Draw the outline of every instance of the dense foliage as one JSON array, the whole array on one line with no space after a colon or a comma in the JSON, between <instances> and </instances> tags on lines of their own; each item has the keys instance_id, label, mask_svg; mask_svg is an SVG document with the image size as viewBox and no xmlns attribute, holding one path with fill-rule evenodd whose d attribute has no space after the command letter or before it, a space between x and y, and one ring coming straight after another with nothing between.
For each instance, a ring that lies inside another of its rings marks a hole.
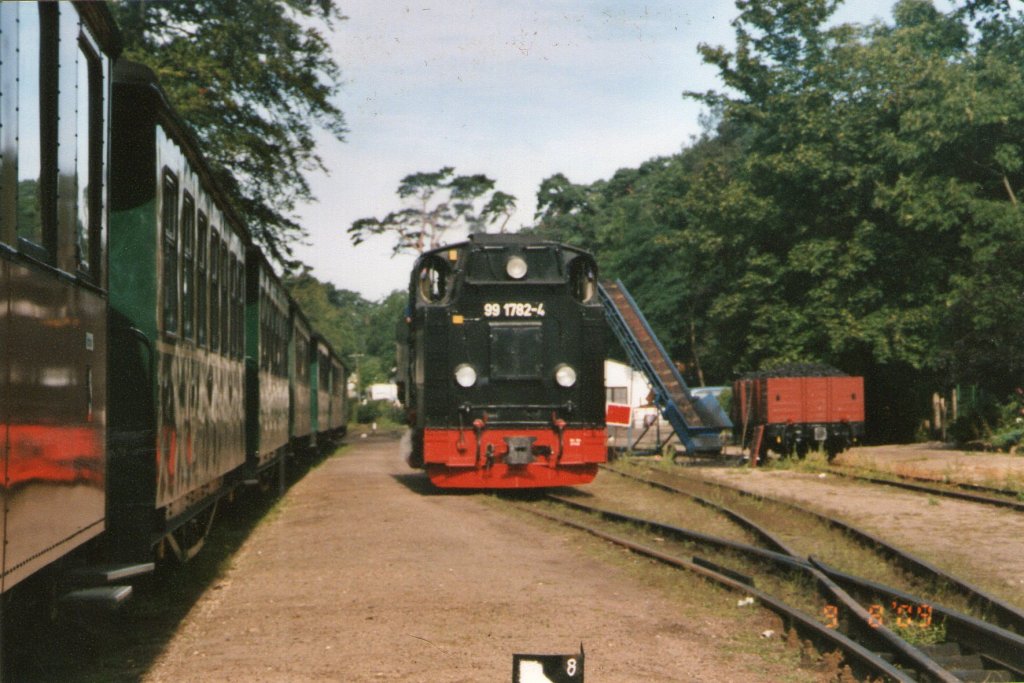
<instances>
[{"instance_id":1,"label":"dense foliage","mask_svg":"<svg viewBox=\"0 0 1024 683\"><path fill-rule=\"evenodd\" d=\"M355 292L336 288L329 283L321 282L304 269L296 275L286 278L285 284L292 296L309 318L314 327L322 333L347 364L350 373L358 374L358 389L362 390L370 383L391 381L394 375L396 327L404 312L407 294L397 290L379 302L368 301Z\"/></svg>"},{"instance_id":2,"label":"dense foliage","mask_svg":"<svg viewBox=\"0 0 1024 683\"><path fill-rule=\"evenodd\" d=\"M1024 221L1018 199L1024 180L1024 19L1004 2L981 0L943 14L927 0L901 0L894 8L892 24L828 26L836 3L829 0L738 0L735 48L701 46L705 61L718 67L726 91L686 94L707 104L710 121L702 138L678 155L654 160L590 185L575 185L559 174L544 181L538 194L537 232L594 249L606 276L622 278L673 355L686 361L692 382L725 383L738 373L793 361L821 361L868 378L869 416L879 438L909 438L930 393L964 382L1006 396L1020 382L1024 363Z\"/></svg>"},{"instance_id":3,"label":"dense foliage","mask_svg":"<svg viewBox=\"0 0 1024 683\"><path fill-rule=\"evenodd\" d=\"M224 186L233 194L255 238L262 244L273 261L287 268L296 268L292 245L307 235L293 215L297 205L314 200L306 176L310 171L327 171L316 149L315 130L320 129L340 140L346 131L343 114L330 100L340 89L341 73L318 26L330 28L333 22L344 19L332 0L201 0L186 2L148 2L144 0L118 0L112 7L125 39L125 56L153 67L177 111L193 127Z\"/></svg>"}]
</instances>

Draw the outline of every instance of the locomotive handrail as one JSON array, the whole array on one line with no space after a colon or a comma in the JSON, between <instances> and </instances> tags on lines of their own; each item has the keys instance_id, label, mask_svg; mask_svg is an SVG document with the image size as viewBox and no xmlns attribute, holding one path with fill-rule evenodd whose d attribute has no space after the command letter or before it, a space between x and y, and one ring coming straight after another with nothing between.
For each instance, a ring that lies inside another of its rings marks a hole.
<instances>
[{"instance_id":1,"label":"locomotive handrail","mask_svg":"<svg viewBox=\"0 0 1024 683\"><path fill-rule=\"evenodd\" d=\"M657 404L688 452L717 452L721 450L719 436L722 431L733 426L726 417L724 422L703 410L698 402L692 400L688 387L635 302L619 279L610 285L619 292L640 327L653 344L653 352L658 354L669 373L667 377L663 377L612 296L604 283L598 283L598 290L610 327L622 345L633 367L643 372L652 386ZM687 404L680 405L667 381L673 381L679 389L678 394Z\"/></svg>"}]
</instances>

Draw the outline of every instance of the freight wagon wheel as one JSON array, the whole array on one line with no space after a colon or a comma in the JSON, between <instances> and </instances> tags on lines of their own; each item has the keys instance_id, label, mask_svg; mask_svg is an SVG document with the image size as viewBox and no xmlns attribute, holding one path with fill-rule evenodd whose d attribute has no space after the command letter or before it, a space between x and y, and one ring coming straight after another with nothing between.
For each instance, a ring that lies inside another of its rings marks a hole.
<instances>
[{"instance_id":1,"label":"freight wagon wheel","mask_svg":"<svg viewBox=\"0 0 1024 683\"><path fill-rule=\"evenodd\" d=\"M831 429L826 440L827 461L831 463L837 455L847 449L850 445L852 440L852 436L850 428L848 424L840 423Z\"/></svg>"},{"instance_id":2,"label":"freight wagon wheel","mask_svg":"<svg viewBox=\"0 0 1024 683\"><path fill-rule=\"evenodd\" d=\"M768 457L768 447L767 440L762 440L758 448L756 465L759 466L763 466L767 463Z\"/></svg>"},{"instance_id":3,"label":"freight wagon wheel","mask_svg":"<svg viewBox=\"0 0 1024 683\"><path fill-rule=\"evenodd\" d=\"M166 541L180 563L184 563L193 558L202 549L213 522L217 507L217 501L202 511L166 536Z\"/></svg>"},{"instance_id":4,"label":"freight wagon wheel","mask_svg":"<svg viewBox=\"0 0 1024 683\"><path fill-rule=\"evenodd\" d=\"M796 451L797 457L801 460L805 459L808 453L809 449L809 444L805 441L800 441L796 447Z\"/></svg>"}]
</instances>

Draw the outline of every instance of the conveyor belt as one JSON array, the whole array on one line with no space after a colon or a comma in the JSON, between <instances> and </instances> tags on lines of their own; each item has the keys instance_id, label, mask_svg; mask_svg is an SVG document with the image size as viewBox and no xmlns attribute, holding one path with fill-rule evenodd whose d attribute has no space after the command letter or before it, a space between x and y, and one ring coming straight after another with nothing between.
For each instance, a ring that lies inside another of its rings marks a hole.
<instances>
[{"instance_id":1,"label":"conveyor belt","mask_svg":"<svg viewBox=\"0 0 1024 683\"><path fill-rule=\"evenodd\" d=\"M626 352L633 367L644 373L653 388L656 402L680 439L689 452L717 452L721 450L720 433L733 425L721 411L713 411L692 398L686 384L634 301L620 281L599 283L599 291L610 326Z\"/></svg>"}]
</instances>

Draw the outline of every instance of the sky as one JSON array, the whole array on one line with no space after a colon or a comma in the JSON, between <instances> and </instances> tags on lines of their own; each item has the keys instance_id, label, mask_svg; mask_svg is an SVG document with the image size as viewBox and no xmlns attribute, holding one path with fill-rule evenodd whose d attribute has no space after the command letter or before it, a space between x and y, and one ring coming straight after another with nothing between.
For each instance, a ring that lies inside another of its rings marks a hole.
<instances>
[{"instance_id":1,"label":"sky","mask_svg":"<svg viewBox=\"0 0 1024 683\"><path fill-rule=\"evenodd\" d=\"M296 253L319 279L377 302L407 285L414 255L392 256L392 241L380 236L353 247L346 231L357 218L380 217L405 206L396 191L403 176L453 166L458 175L484 174L496 181L496 189L516 196L518 209L508 228L533 224L537 190L544 179L561 172L575 183L588 184L613 175L619 168L635 168L651 158L677 153L700 134L701 104L683 97L683 92L722 89L716 69L701 62L698 44L734 45L732 21L738 13L732 0L488 0L395 2L376 0L337 0L346 17L327 37L345 80L336 102L344 113L349 131L343 143L322 135L318 149L330 173L311 176L311 188L320 201L301 207L298 216L310 234L309 244L296 247ZM892 0L861 0L839 10L836 21L890 20Z\"/></svg>"}]
</instances>

